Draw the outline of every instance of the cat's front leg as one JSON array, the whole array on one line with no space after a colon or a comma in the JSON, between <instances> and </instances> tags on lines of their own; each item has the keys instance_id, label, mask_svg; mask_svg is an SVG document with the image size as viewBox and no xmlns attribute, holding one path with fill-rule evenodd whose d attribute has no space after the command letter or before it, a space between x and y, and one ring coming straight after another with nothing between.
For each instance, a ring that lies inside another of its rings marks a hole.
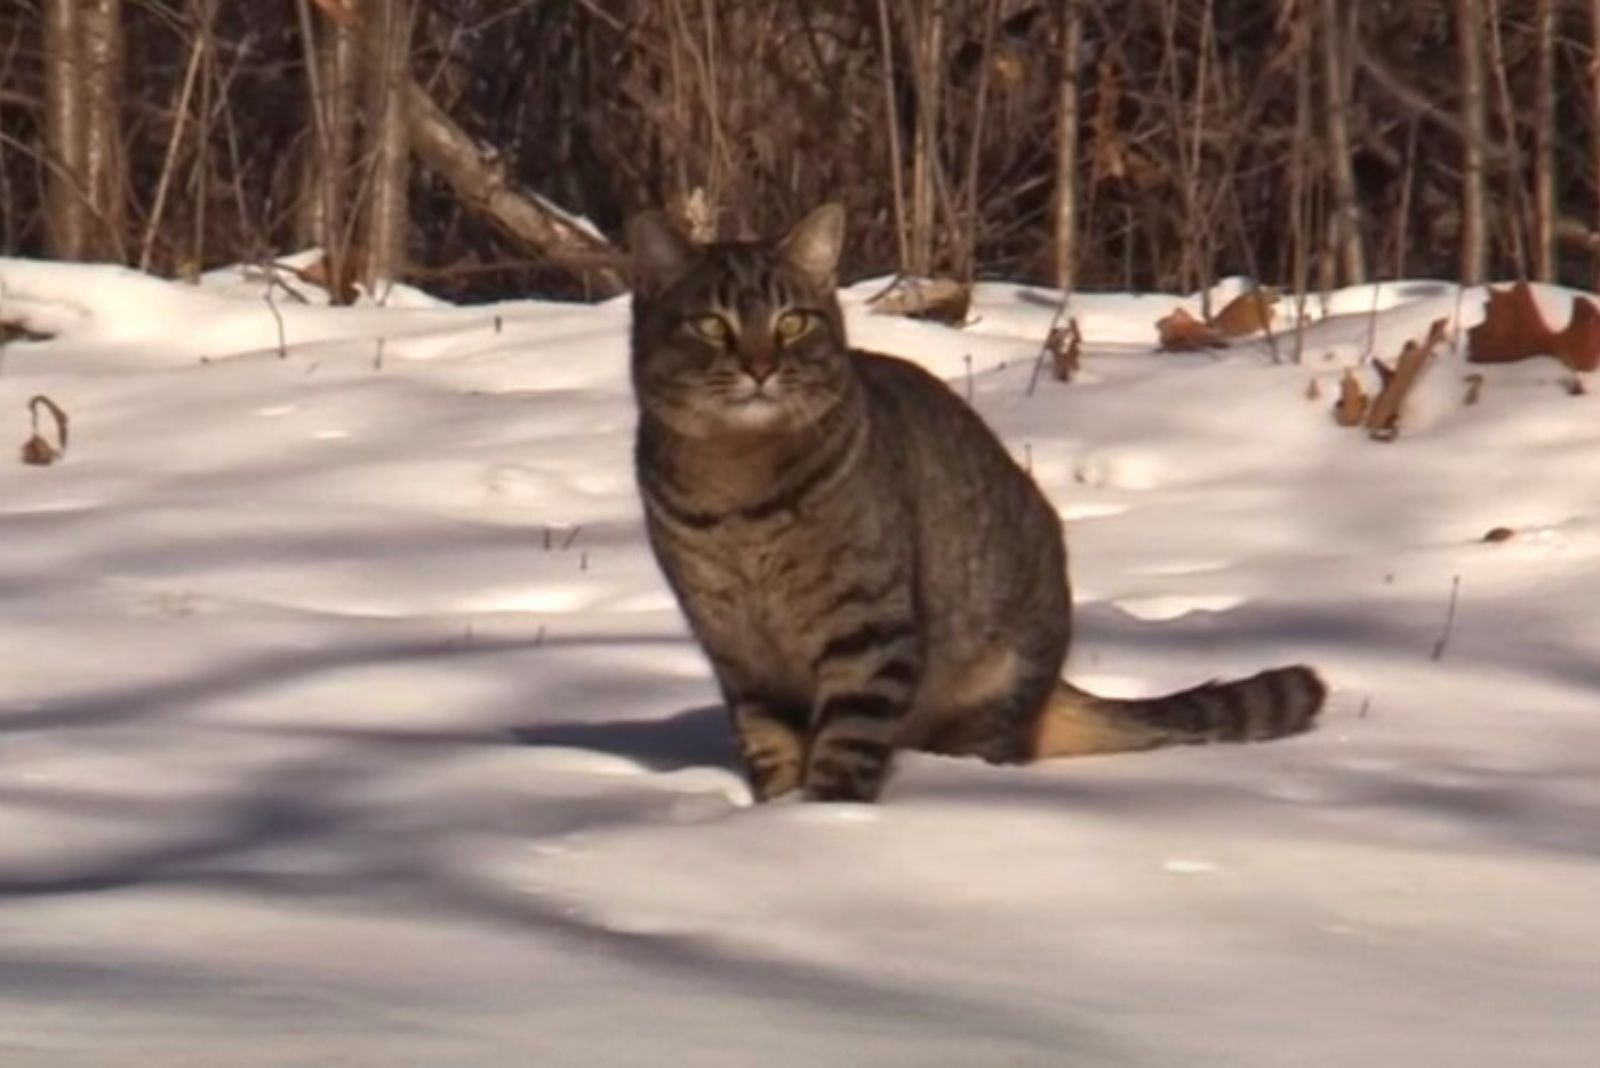
<instances>
[{"instance_id":1,"label":"cat's front leg","mask_svg":"<svg viewBox=\"0 0 1600 1068\"><path fill-rule=\"evenodd\" d=\"M839 694L822 705L807 757L804 781L807 800L869 802L876 800L888 777L892 760L892 742L905 709L879 695L868 693Z\"/></svg>"},{"instance_id":2,"label":"cat's front leg","mask_svg":"<svg viewBox=\"0 0 1600 1068\"><path fill-rule=\"evenodd\" d=\"M728 704L742 759L754 797L760 803L794 792L801 784L804 755L804 739L792 715L785 715L775 704L753 697L730 697Z\"/></svg>"},{"instance_id":3,"label":"cat's front leg","mask_svg":"<svg viewBox=\"0 0 1600 1068\"><path fill-rule=\"evenodd\" d=\"M920 655L914 628L907 624L877 622L835 638L818 658L822 668L819 698L814 709L804 775L805 794L809 800L872 802L878 797L891 770L894 743L909 709L920 673Z\"/></svg>"}]
</instances>

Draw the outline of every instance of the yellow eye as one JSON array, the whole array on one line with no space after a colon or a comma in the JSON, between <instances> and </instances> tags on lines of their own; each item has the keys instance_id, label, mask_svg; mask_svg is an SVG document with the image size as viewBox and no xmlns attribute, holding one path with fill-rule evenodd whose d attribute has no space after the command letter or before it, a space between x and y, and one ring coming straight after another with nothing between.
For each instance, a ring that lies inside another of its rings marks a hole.
<instances>
[{"instance_id":1,"label":"yellow eye","mask_svg":"<svg viewBox=\"0 0 1600 1068\"><path fill-rule=\"evenodd\" d=\"M806 313L795 311L788 311L779 316L775 324L775 333L780 340L787 341L793 340L804 334L811 327L811 317Z\"/></svg>"},{"instance_id":2,"label":"yellow eye","mask_svg":"<svg viewBox=\"0 0 1600 1068\"><path fill-rule=\"evenodd\" d=\"M730 329L725 319L718 315L708 314L692 319L690 324L695 333L705 339L719 344L727 341L730 335Z\"/></svg>"}]
</instances>

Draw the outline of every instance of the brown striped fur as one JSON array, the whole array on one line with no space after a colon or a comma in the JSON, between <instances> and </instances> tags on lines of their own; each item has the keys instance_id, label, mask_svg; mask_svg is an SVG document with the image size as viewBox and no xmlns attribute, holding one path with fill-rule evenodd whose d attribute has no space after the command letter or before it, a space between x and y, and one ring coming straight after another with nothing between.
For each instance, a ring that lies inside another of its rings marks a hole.
<instances>
[{"instance_id":1,"label":"brown striped fur","mask_svg":"<svg viewBox=\"0 0 1600 1068\"><path fill-rule=\"evenodd\" d=\"M811 799L868 801L878 797L897 749L920 749L1016 764L1044 757L1121 752L1172 744L1270 739L1308 729L1323 702L1324 685L1308 667L1289 667L1148 700L1116 701L1085 693L1060 680L1071 632L1065 546L1055 509L972 410L937 379L909 362L848 348L833 277L842 240L842 213L831 204L814 212L781 240L694 246L657 213L639 217L629 230L636 271L632 372L640 413L635 462L652 548L719 680L756 797L765 800L799 789Z\"/></svg>"}]
</instances>

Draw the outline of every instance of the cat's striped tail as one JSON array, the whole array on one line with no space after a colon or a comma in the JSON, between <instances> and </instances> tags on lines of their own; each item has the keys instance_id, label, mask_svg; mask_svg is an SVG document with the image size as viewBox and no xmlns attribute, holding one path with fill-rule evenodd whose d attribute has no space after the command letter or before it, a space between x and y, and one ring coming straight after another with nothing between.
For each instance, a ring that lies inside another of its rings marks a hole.
<instances>
[{"instance_id":1,"label":"cat's striped tail","mask_svg":"<svg viewBox=\"0 0 1600 1068\"><path fill-rule=\"evenodd\" d=\"M1159 697L1127 700L1104 698L1085 692L1064 681L1059 684L1038 723L1034 751L1034 759L1131 751L1173 745L1265 741L1310 730L1322 706L1328 689L1316 672L1303 664L1264 671L1244 679L1211 683Z\"/></svg>"}]
</instances>

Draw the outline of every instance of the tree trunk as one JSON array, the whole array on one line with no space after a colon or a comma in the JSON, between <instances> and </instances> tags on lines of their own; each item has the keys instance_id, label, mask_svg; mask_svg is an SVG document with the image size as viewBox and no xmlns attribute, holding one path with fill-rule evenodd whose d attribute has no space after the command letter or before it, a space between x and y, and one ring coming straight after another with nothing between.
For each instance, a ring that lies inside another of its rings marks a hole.
<instances>
[{"instance_id":1,"label":"tree trunk","mask_svg":"<svg viewBox=\"0 0 1600 1068\"><path fill-rule=\"evenodd\" d=\"M1533 268L1534 278L1543 281L1553 281L1555 277L1555 228L1556 224L1554 127L1555 121L1555 32L1557 19L1555 0L1538 0L1535 17L1537 79L1534 120Z\"/></svg>"},{"instance_id":2,"label":"tree trunk","mask_svg":"<svg viewBox=\"0 0 1600 1068\"><path fill-rule=\"evenodd\" d=\"M81 259L85 252L89 219L84 167L85 124L83 66L79 44L79 12L77 0L46 0L45 9L46 103L46 248L52 257L67 260Z\"/></svg>"},{"instance_id":3,"label":"tree trunk","mask_svg":"<svg viewBox=\"0 0 1600 1068\"><path fill-rule=\"evenodd\" d=\"M297 221L297 235L301 243L320 245L328 261L331 277L342 279L349 277L345 263L352 238L350 216L361 83L361 41L355 21L330 17L317 24L323 31L316 34L307 0L300 0L302 34L306 37L313 140L306 158Z\"/></svg>"},{"instance_id":4,"label":"tree trunk","mask_svg":"<svg viewBox=\"0 0 1600 1068\"><path fill-rule=\"evenodd\" d=\"M1367 275L1362 240L1362 228L1351 163L1351 145L1348 127L1348 93L1347 89L1345 35L1341 22L1341 5L1334 0L1320 0L1325 107L1332 197L1333 203L1329 218L1329 249L1338 259L1345 284L1356 285L1365 283Z\"/></svg>"},{"instance_id":5,"label":"tree trunk","mask_svg":"<svg viewBox=\"0 0 1600 1068\"><path fill-rule=\"evenodd\" d=\"M1083 31L1083 16L1081 0L1060 0L1061 68L1059 78L1056 124L1056 154L1054 224L1054 269L1056 286L1065 292L1074 289L1077 250L1078 201L1076 180L1079 144L1081 55Z\"/></svg>"},{"instance_id":6,"label":"tree trunk","mask_svg":"<svg viewBox=\"0 0 1600 1068\"><path fill-rule=\"evenodd\" d=\"M79 27L84 89L84 182L95 220L89 231L84 253L92 258L121 261L126 260L125 207L126 170L121 111L123 96L122 0L88 0L82 7Z\"/></svg>"},{"instance_id":7,"label":"tree trunk","mask_svg":"<svg viewBox=\"0 0 1600 1068\"><path fill-rule=\"evenodd\" d=\"M1591 139L1592 177L1595 187L1596 216L1593 225L1594 232L1600 233L1600 0L1590 0L1589 7L1591 39L1591 55L1589 61L1590 95L1590 105L1593 118ZM1600 244L1596 244L1591 288L1600 293Z\"/></svg>"},{"instance_id":8,"label":"tree trunk","mask_svg":"<svg viewBox=\"0 0 1600 1068\"><path fill-rule=\"evenodd\" d=\"M911 204L911 274L924 278L932 271L940 140L945 17L944 0L923 0L918 6L921 17L913 22L913 43L917 104L912 151Z\"/></svg>"},{"instance_id":9,"label":"tree trunk","mask_svg":"<svg viewBox=\"0 0 1600 1068\"><path fill-rule=\"evenodd\" d=\"M1483 41L1484 15L1482 0L1458 0L1458 37L1461 92L1461 121L1463 132L1461 260L1461 280L1467 284L1481 284L1487 275L1487 216L1485 183L1486 103Z\"/></svg>"},{"instance_id":10,"label":"tree trunk","mask_svg":"<svg viewBox=\"0 0 1600 1068\"><path fill-rule=\"evenodd\" d=\"M405 271L408 227L409 138L407 112L410 81L409 64L412 15L410 0L373 0L363 6L365 21L362 46L364 105L366 128L365 156L370 167L363 208L361 245L365 253L363 281L369 293L376 294L383 283L397 281Z\"/></svg>"}]
</instances>

